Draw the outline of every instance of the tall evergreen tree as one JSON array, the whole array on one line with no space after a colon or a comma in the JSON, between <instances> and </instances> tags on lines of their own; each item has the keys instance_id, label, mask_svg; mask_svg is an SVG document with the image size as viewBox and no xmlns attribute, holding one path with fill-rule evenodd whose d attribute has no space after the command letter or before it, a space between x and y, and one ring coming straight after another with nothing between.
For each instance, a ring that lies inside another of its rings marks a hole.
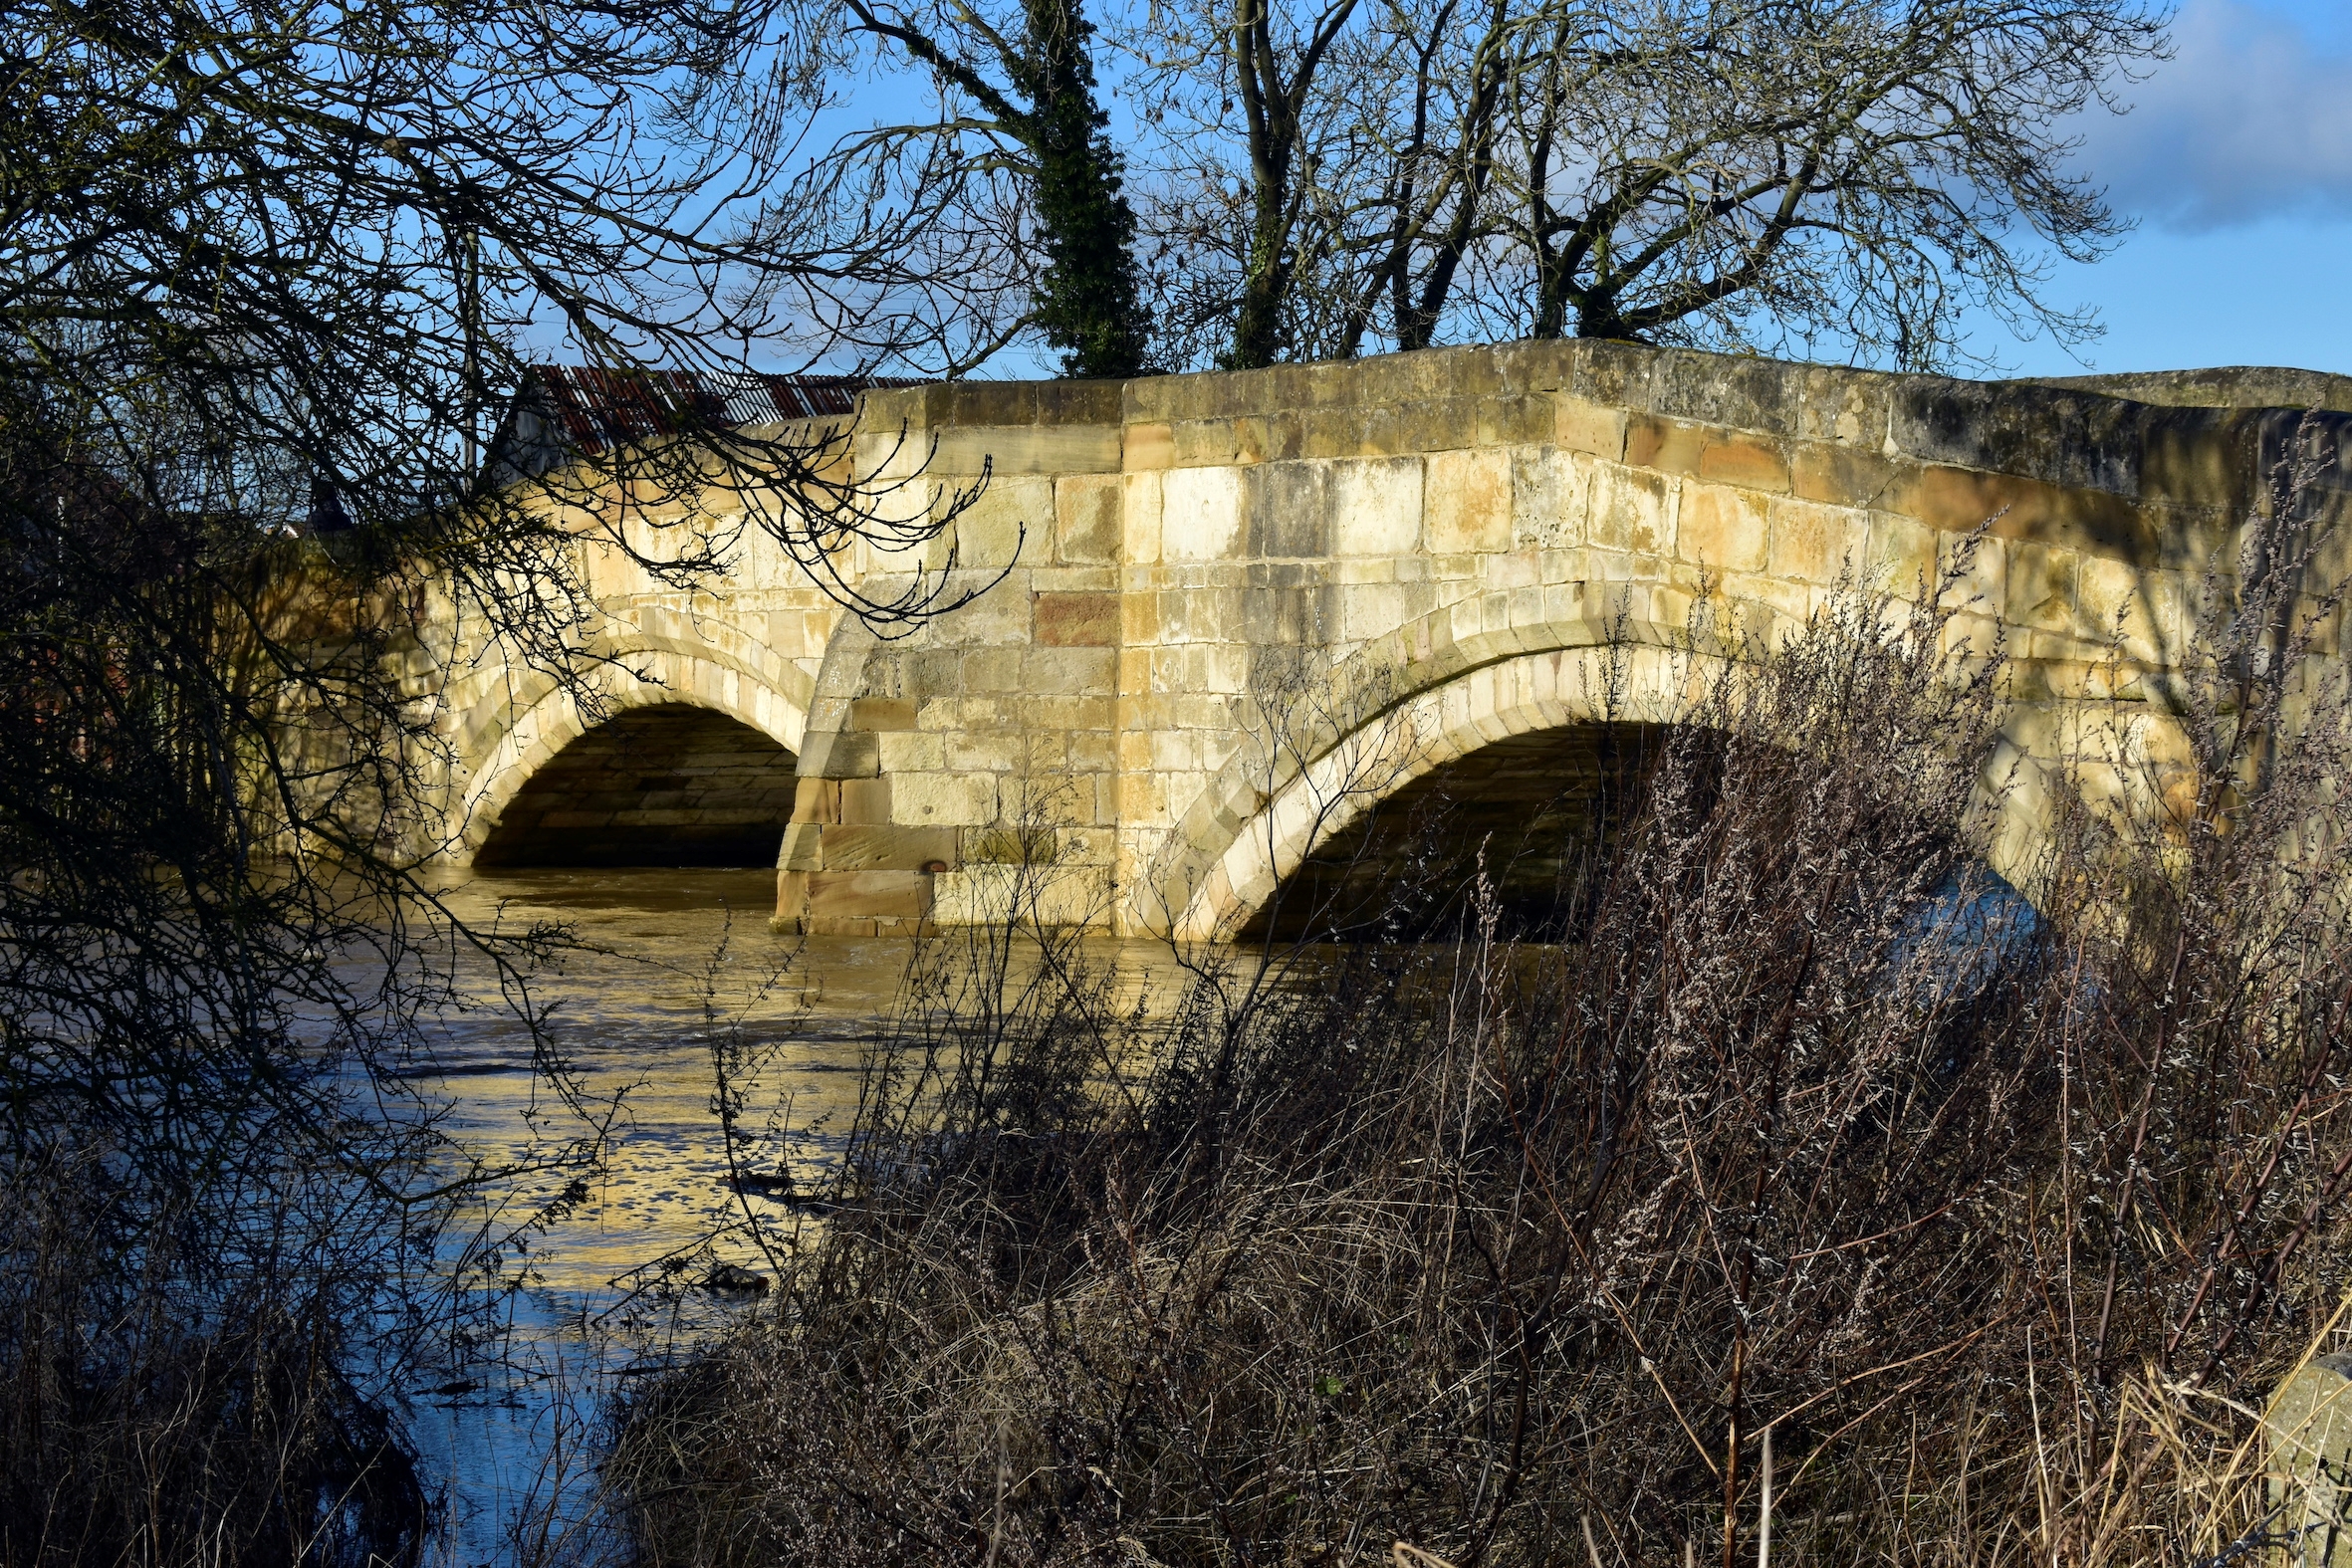
<instances>
[{"instance_id":1,"label":"tall evergreen tree","mask_svg":"<svg viewBox=\"0 0 2352 1568\"><path fill-rule=\"evenodd\" d=\"M1020 81L1029 102L1028 141L1035 163L1036 207L1050 264L1037 289L1034 319L1050 344L1064 351L1064 373L1082 377L1124 377L1144 369L1149 334L1134 258L1135 218L1123 191L1123 160L1107 134L1107 114L1099 106L1088 41L1094 32L1076 0L1026 0L1027 50Z\"/></svg>"},{"instance_id":2,"label":"tall evergreen tree","mask_svg":"<svg viewBox=\"0 0 2352 1568\"><path fill-rule=\"evenodd\" d=\"M1151 356L1152 321L1136 256L1138 220L1124 192L1124 156L1110 136L1091 58L1097 35L1079 0L1025 0L999 8L974 0L846 0L849 36L833 45L835 70L905 66L928 74L943 96L936 115L852 132L816 159L795 182L772 191L761 234L772 264L793 274L805 304L805 329L821 352L958 377L1024 338L1059 350L1064 375L1116 378L1145 372ZM818 35L832 26L830 10L803 0L802 30Z\"/></svg>"}]
</instances>

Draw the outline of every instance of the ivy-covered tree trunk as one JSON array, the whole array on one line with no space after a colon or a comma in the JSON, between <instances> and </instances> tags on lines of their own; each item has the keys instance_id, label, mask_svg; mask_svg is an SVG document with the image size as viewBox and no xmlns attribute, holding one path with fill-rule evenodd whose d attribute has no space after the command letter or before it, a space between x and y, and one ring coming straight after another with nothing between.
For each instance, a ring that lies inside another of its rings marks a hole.
<instances>
[{"instance_id":1,"label":"ivy-covered tree trunk","mask_svg":"<svg viewBox=\"0 0 2352 1568\"><path fill-rule=\"evenodd\" d=\"M1025 0L1027 56L1020 85L1029 100L1030 149L1036 163L1036 204L1048 255L1048 267L1036 290L1035 318L1050 343L1063 351L1064 374L1081 377L1126 377L1144 371L1150 336L1134 260L1135 217L1122 191L1123 160L1106 133L1107 115L1098 105L1087 41L1093 31L1076 0Z\"/></svg>"}]
</instances>

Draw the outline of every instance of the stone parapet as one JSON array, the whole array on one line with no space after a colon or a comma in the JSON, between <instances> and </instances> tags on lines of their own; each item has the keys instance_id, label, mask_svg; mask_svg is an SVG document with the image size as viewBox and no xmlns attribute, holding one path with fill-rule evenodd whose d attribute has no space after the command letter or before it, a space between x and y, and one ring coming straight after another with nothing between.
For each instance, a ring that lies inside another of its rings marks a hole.
<instances>
[{"instance_id":1,"label":"stone parapet","mask_svg":"<svg viewBox=\"0 0 2352 1568\"><path fill-rule=\"evenodd\" d=\"M1429 350L1346 363L1095 383L955 383L867 394L852 447L859 473L893 483L909 517L985 476L983 495L914 560L856 552L848 576L885 595L916 569L941 572L972 601L899 640L877 639L782 562L759 558L699 603L616 582L614 640L670 662L698 699L746 715L798 755L802 784L779 862L780 920L818 930L880 931L978 917L1009 857L1045 867L1057 910L1123 930L1214 930L1332 825L1278 821L1285 799L1350 737L1409 712L1429 756L1458 755L1538 724L1588 724L1631 701L1670 717L1689 675L1656 663L1642 691L1609 690L1594 649L1678 647L1699 617L1726 649L1779 636L1849 583L1911 596L1941 578L1966 605L1953 635L2010 658L2019 753L2056 763L2068 730L2046 716L2120 702L2144 705L2152 757L2164 753L2168 694L2206 594L2232 591L2246 524L2270 505L2272 471L2298 440L2333 456L2352 415L2123 398L2086 386L1966 382L1602 342L1562 341ZM466 746L497 752L471 797L496 804L498 778L537 767L573 722L531 722L483 682L462 708ZM2329 517L2345 510L2343 464L2328 464L2302 502ZM1305 756L1277 732L1308 709L1319 715ZM2314 578L2346 570L2341 542L2314 564ZM2024 862L2034 829L2020 820L2005 852ZM2315 640L2331 656L2343 629L2336 609Z\"/></svg>"}]
</instances>

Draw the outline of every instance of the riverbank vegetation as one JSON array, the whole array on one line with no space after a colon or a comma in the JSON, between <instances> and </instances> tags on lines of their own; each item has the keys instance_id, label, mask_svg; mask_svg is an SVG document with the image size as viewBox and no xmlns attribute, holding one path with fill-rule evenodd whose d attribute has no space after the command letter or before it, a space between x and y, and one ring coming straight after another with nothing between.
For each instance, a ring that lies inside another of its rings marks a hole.
<instances>
[{"instance_id":1,"label":"riverbank vegetation","mask_svg":"<svg viewBox=\"0 0 2352 1568\"><path fill-rule=\"evenodd\" d=\"M2199 745L2161 825L2135 832L2080 795L2060 804L2025 907L1983 868L2000 790L1999 650L1954 655L1955 618L1854 592L1789 642L1714 679L1614 811L1590 819L1559 889L1564 943L1515 947L1476 900L1438 941L1203 961L1174 1009L1119 1010L1078 939L1026 921L1018 876L1001 930L938 938L933 974L883 1047L823 1224L789 1237L772 1303L729 1341L621 1406L603 1479L646 1563L1724 1563L1755 1557L1770 1492L1770 1551L1797 1561L2196 1563L2259 1536L2265 1520L2254 1420L2282 1373L2337 1334L2352 1267L2343 1084L2352 1051L2341 671L2298 737L2271 728L2295 676L2245 654L2283 626L2256 571L2186 699Z\"/></svg>"},{"instance_id":2,"label":"riverbank vegetation","mask_svg":"<svg viewBox=\"0 0 2352 1568\"><path fill-rule=\"evenodd\" d=\"M591 716L604 693L581 533L655 555L666 581L697 582L725 565L730 537L674 526L694 501L756 473L799 489L807 509L770 520L781 546L880 621L933 608L932 577L887 602L858 600L823 564L861 533L920 543L933 520L890 521L834 467L842 440L821 430L743 436L706 398L640 405L677 442L631 442L654 424L606 432L598 453L516 453L495 444L531 356L527 326L563 322L577 357L636 388L647 371L740 369L716 344L758 332L765 262L721 237L774 169L782 75L772 9L713 4L229 6L136 0L101 7L39 2L0 12L0 1563L33 1565L415 1561L434 1501L403 1435L402 1403L479 1342L471 1307L514 1285L509 1243L565 1205L468 1231L454 1206L494 1170L442 1138L428 1045L473 960L514 1008L555 1114L518 1163L564 1183L594 1168L601 1128L544 1032L527 981L562 934L460 923L432 887L455 752L440 692L454 666L481 657L573 693Z\"/></svg>"}]
</instances>

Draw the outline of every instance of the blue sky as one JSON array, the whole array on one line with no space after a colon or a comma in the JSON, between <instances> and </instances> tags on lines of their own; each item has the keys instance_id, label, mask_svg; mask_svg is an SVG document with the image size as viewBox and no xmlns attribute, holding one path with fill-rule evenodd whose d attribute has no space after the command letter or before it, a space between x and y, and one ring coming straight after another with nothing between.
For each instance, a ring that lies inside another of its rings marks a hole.
<instances>
[{"instance_id":1,"label":"blue sky","mask_svg":"<svg viewBox=\"0 0 2352 1568\"><path fill-rule=\"evenodd\" d=\"M2175 56L2117 92L2129 113L2094 111L2079 121L2079 163L2138 226L2107 258L2090 265L2057 264L2044 297L2058 308L2094 307L2106 334L2072 351L2046 339L2022 341L1989 314L1973 321L1968 350L2014 374L2062 374L2245 364L2289 365L2352 374L2352 0L2181 0L2173 31ZM900 75L870 82L832 116L843 124L906 114L910 78ZM1007 353L979 373L991 376L1052 374L1051 353ZM1114 96L1114 124L1132 107Z\"/></svg>"},{"instance_id":2,"label":"blue sky","mask_svg":"<svg viewBox=\"0 0 2352 1568\"><path fill-rule=\"evenodd\" d=\"M2283 364L2352 374L2352 0L2185 0L2174 29L2176 57L2123 95L2135 106L2124 117L2101 115L2082 124L2082 166L2108 185L2116 207L2141 225L2111 256L2096 265L2063 267L2052 280L2052 303L2095 305L2108 332L2080 351L2094 369L2118 371L2230 364ZM1982 322L1974 346L2028 374L2078 373L2079 361L2049 341L2018 343L1999 323Z\"/></svg>"}]
</instances>

